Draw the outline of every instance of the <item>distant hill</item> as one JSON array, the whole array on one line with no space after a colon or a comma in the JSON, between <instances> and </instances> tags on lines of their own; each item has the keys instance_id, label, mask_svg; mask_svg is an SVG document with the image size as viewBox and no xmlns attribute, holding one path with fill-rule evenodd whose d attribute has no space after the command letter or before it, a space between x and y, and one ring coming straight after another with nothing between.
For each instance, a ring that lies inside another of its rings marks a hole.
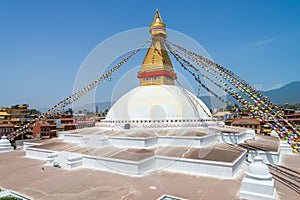
<instances>
[{"instance_id":1,"label":"distant hill","mask_svg":"<svg viewBox=\"0 0 300 200\"><path fill-rule=\"evenodd\" d=\"M73 109L75 112L82 111L86 110L95 112L96 110L96 106L98 106L98 111L101 112L99 111L104 111L105 109L109 109L111 106L111 102L100 102L102 103L88 104L87 104L83 106L73 108ZM36 109L40 111L40 112L44 112L49 108L38 108Z\"/></svg>"},{"instance_id":2,"label":"distant hill","mask_svg":"<svg viewBox=\"0 0 300 200\"><path fill-rule=\"evenodd\" d=\"M295 81L283 86L280 88L272 90L266 91L260 91L266 96L271 99L271 101L278 105L282 105L286 103L291 104L295 104L300 102L300 81ZM101 111L105 110L110 108L112 104L111 102L105 102L99 103L99 102L94 105L95 104L89 104L81 107L75 108L75 111L82 110L86 109L90 111L95 111L95 107L98 106L98 110ZM215 101L214 97L206 96L201 96L201 100L210 108L211 108L211 98ZM232 103L236 103L235 99L234 101L230 96L227 96L227 100L231 101ZM47 110L47 108L41 108L37 110L43 111Z\"/></svg>"},{"instance_id":3,"label":"distant hill","mask_svg":"<svg viewBox=\"0 0 300 200\"><path fill-rule=\"evenodd\" d=\"M292 82L277 89L266 91L260 91L266 96L271 99L271 101L278 105L282 105L286 103L293 104L299 103L300 101L300 81L295 81L297 82ZM201 100L210 108L211 108L211 98L214 102L218 102L219 101L213 98L215 97L205 96L200 96ZM96 107L97 105L100 112L106 109L109 109L113 103L109 102L104 102L100 103L96 103ZM85 106L81 108L77 108L76 110L83 110L84 108L95 111L95 106L90 104ZM235 103L239 104L236 101L229 96L227 96L227 100L228 100L235 104Z\"/></svg>"},{"instance_id":4,"label":"distant hill","mask_svg":"<svg viewBox=\"0 0 300 200\"><path fill-rule=\"evenodd\" d=\"M300 102L300 81L296 81L298 82L292 82L280 88L272 90L266 91L261 92L268 97L269 97L271 101L275 103L275 104L282 105L286 103L291 104L295 104Z\"/></svg>"},{"instance_id":5,"label":"distant hill","mask_svg":"<svg viewBox=\"0 0 300 200\"><path fill-rule=\"evenodd\" d=\"M75 112L80 110L83 111L86 109L86 110L95 112L96 110L96 105L98 108L99 113L100 111L104 111L105 109L109 109L111 107L112 103L110 102L104 102L98 103L100 102L93 104L87 104L83 106L79 107L73 108L75 111Z\"/></svg>"},{"instance_id":6,"label":"distant hill","mask_svg":"<svg viewBox=\"0 0 300 200\"><path fill-rule=\"evenodd\" d=\"M295 81L283 86L280 88L272 90L266 91L259 91L266 96L274 103L278 105L282 105L286 103L291 104L289 105L293 104L300 103L300 81ZM205 96L200 96L201 99L210 109L211 105L211 97L212 99L215 97ZM235 103L237 102L228 95L227 96L226 95L227 99L228 100L233 103Z\"/></svg>"}]
</instances>

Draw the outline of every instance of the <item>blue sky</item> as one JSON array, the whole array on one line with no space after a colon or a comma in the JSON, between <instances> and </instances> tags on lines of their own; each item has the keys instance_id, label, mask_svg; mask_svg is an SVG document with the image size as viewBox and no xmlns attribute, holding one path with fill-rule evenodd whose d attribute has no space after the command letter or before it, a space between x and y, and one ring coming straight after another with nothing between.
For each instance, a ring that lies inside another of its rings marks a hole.
<instances>
[{"instance_id":1,"label":"blue sky","mask_svg":"<svg viewBox=\"0 0 300 200\"><path fill-rule=\"evenodd\" d=\"M20 103L27 103L36 108L49 107L72 93L75 78L81 64L85 58L94 47L112 35L134 28L147 27L153 19L155 9L159 8L168 28L181 32L191 37L202 45L212 57L216 61L232 70L260 89L270 89L294 81L300 81L300 1L253 0L249 1L167 1L144 0L130 1L117 1L41 0L32 1L28 0L0 0L0 100L0 106L7 106Z\"/></svg>"}]
</instances>

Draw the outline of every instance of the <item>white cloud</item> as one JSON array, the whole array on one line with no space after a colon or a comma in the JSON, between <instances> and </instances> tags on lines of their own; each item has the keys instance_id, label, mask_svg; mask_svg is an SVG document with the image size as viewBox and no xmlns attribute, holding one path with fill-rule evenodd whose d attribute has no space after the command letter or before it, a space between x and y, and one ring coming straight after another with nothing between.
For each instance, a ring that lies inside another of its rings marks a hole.
<instances>
[{"instance_id":1,"label":"white cloud","mask_svg":"<svg viewBox=\"0 0 300 200\"><path fill-rule=\"evenodd\" d=\"M280 83L278 83L272 86L272 87L267 90L270 90L277 89L285 85L286 84Z\"/></svg>"},{"instance_id":2,"label":"white cloud","mask_svg":"<svg viewBox=\"0 0 300 200\"><path fill-rule=\"evenodd\" d=\"M276 40L276 38L268 38L270 39L263 40L252 44L252 45L258 47L256 46L261 46Z\"/></svg>"},{"instance_id":3,"label":"white cloud","mask_svg":"<svg viewBox=\"0 0 300 200\"><path fill-rule=\"evenodd\" d=\"M262 84L254 84L253 86L258 90L263 91L267 91L277 89L285 85L284 83L276 83L276 84L270 87L267 87Z\"/></svg>"},{"instance_id":4,"label":"white cloud","mask_svg":"<svg viewBox=\"0 0 300 200\"><path fill-rule=\"evenodd\" d=\"M253 86L258 90L262 90L263 89L263 85L261 84L254 84Z\"/></svg>"}]
</instances>

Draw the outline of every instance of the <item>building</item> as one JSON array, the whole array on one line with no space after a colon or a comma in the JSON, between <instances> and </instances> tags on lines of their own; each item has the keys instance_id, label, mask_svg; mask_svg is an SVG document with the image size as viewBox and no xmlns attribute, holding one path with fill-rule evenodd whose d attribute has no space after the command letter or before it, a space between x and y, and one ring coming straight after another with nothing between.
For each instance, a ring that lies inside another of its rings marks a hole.
<instances>
[{"instance_id":1,"label":"building","mask_svg":"<svg viewBox=\"0 0 300 200\"><path fill-rule=\"evenodd\" d=\"M219 120L227 120L231 118L232 118L232 113L228 111L218 111L217 113L213 114L213 117Z\"/></svg>"},{"instance_id":2,"label":"building","mask_svg":"<svg viewBox=\"0 0 300 200\"><path fill-rule=\"evenodd\" d=\"M56 127L58 131L62 131L73 130L77 128L77 123L75 123L74 118L71 116L57 116L54 118L50 118L46 120L50 125L52 125Z\"/></svg>"},{"instance_id":3,"label":"building","mask_svg":"<svg viewBox=\"0 0 300 200\"><path fill-rule=\"evenodd\" d=\"M95 121L91 120L79 120L81 121L77 121L77 127L75 128L79 129L83 128L94 127L95 125Z\"/></svg>"},{"instance_id":4,"label":"building","mask_svg":"<svg viewBox=\"0 0 300 200\"><path fill-rule=\"evenodd\" d=\"M5 124L10 123L11 117L11 115L4 111L0 111L0 124Z\"/></svg>"},{"instance_id":5,"label":"building","mask_svg":"<svg viewBox=\"0 0 300 200\"><path fill-rule=\"evenodd\" d=\"M77 122L76 124L73 117L69 117L63 118L65 117L61 118L60 117L61 126L63 127L64 131L71 130L75 130L77 127Z\"/></svg>"},{"instance_id":6,"label":"building","mask_svg":"<svg viewBox=\"0 0 300 200\"><path fill-rule=\"evenodd\" d=\"M255 130L256 133L261 133L262 127L260 123L257 119L253 118L236 118L232 121L231 125L234 126L246 128L250 128L254 130Z\"/></svg>"},{"instance_id":7,"label":"building","mask_svg":"<svg viewBox=\"0 0 300 200\"><path fill-rule=\"evenodd\" d=\"M20 105L16 105L9 107L11 108L6 108L6 110L11 116L11 118L18 118L23 124L27 119L28 121L28 119L30 115L29 105L27 104L18 104Z\"/></svg>"},{"instance_id":8,"label":"building","mask_svg":"<svg viewBox=\"0 0 300 200\"><path fill-rule=\"evenodd\" d=\"M32 131L32 138L48 138L57 137L56 125L54 124L49 124L48 122L44 121L42 122L38 122L33 126Z\"/></svg>"},{"instance_id":9,"label":"building","mask_svg":"<svg viewBox=\"0 0 300 200\"><path fill-rule=\"evenodd\" d=\"M291 114L287 114L285 115L287 120L292 123L296 125L299 130L300 128L300 111L297 111Z\"/></svg>"},{"instance_id":10,"label":"building","mask_svg":"<svg viewBox=\"0 0 300 200\"><path fill-rule=\"evenodd\" d=\"M10 124L0 124L0 136L6 135L6 136L10 134L14 131L14 125Z\"/></svg>"},{"instance_id":11,"label":"building","mask_svg":"<svg viewBox=\"0 0 300 200\"><path fill-rule=\"evenodd\" d=\"M90 118L88 118L86 114L73 114L75 124L76 122L77 124L77 129L90 127L94 127L95 125L95 117L94 119Z\"/></svg>"},{"instance_id":12,"label":"building","mask_svg":"<svg viewBox=\"0 0 300 200\"><path fill-rule=\"evenodd\" d=\"M29 122L35 118L37 116L32 114L28 104L19 104L17 105L12 106L9 108L1 108L0 111L0 124L3 123L10 123L15 125L16 126L21 126L28 122Z\"/></svg>"}]
</instances>

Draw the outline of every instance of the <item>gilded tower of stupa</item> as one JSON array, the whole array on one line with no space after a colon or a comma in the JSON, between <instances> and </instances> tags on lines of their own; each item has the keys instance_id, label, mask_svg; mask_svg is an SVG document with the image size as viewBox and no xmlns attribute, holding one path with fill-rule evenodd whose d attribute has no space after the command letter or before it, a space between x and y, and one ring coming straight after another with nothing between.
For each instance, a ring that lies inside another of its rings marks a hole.
<instances>
[{"instance_id":1,"label":"gilded tower of stupa","mask_svg":"<svg viewBox=\"0 0 300 200\"><path fill-rule=\"evenodd\" d=\"M140 86L155 85L174 85L174 80L177 78L175 73L170 59L165 47L164 40L167 36L166 31L166 24L163 22L158 9L156 11L153 23L151 23L150 28L150 32L152 36L152 43L148 50L143 62L140 72L138 73L138 77L140 80Z\"/></svg>"}]
</instances>

